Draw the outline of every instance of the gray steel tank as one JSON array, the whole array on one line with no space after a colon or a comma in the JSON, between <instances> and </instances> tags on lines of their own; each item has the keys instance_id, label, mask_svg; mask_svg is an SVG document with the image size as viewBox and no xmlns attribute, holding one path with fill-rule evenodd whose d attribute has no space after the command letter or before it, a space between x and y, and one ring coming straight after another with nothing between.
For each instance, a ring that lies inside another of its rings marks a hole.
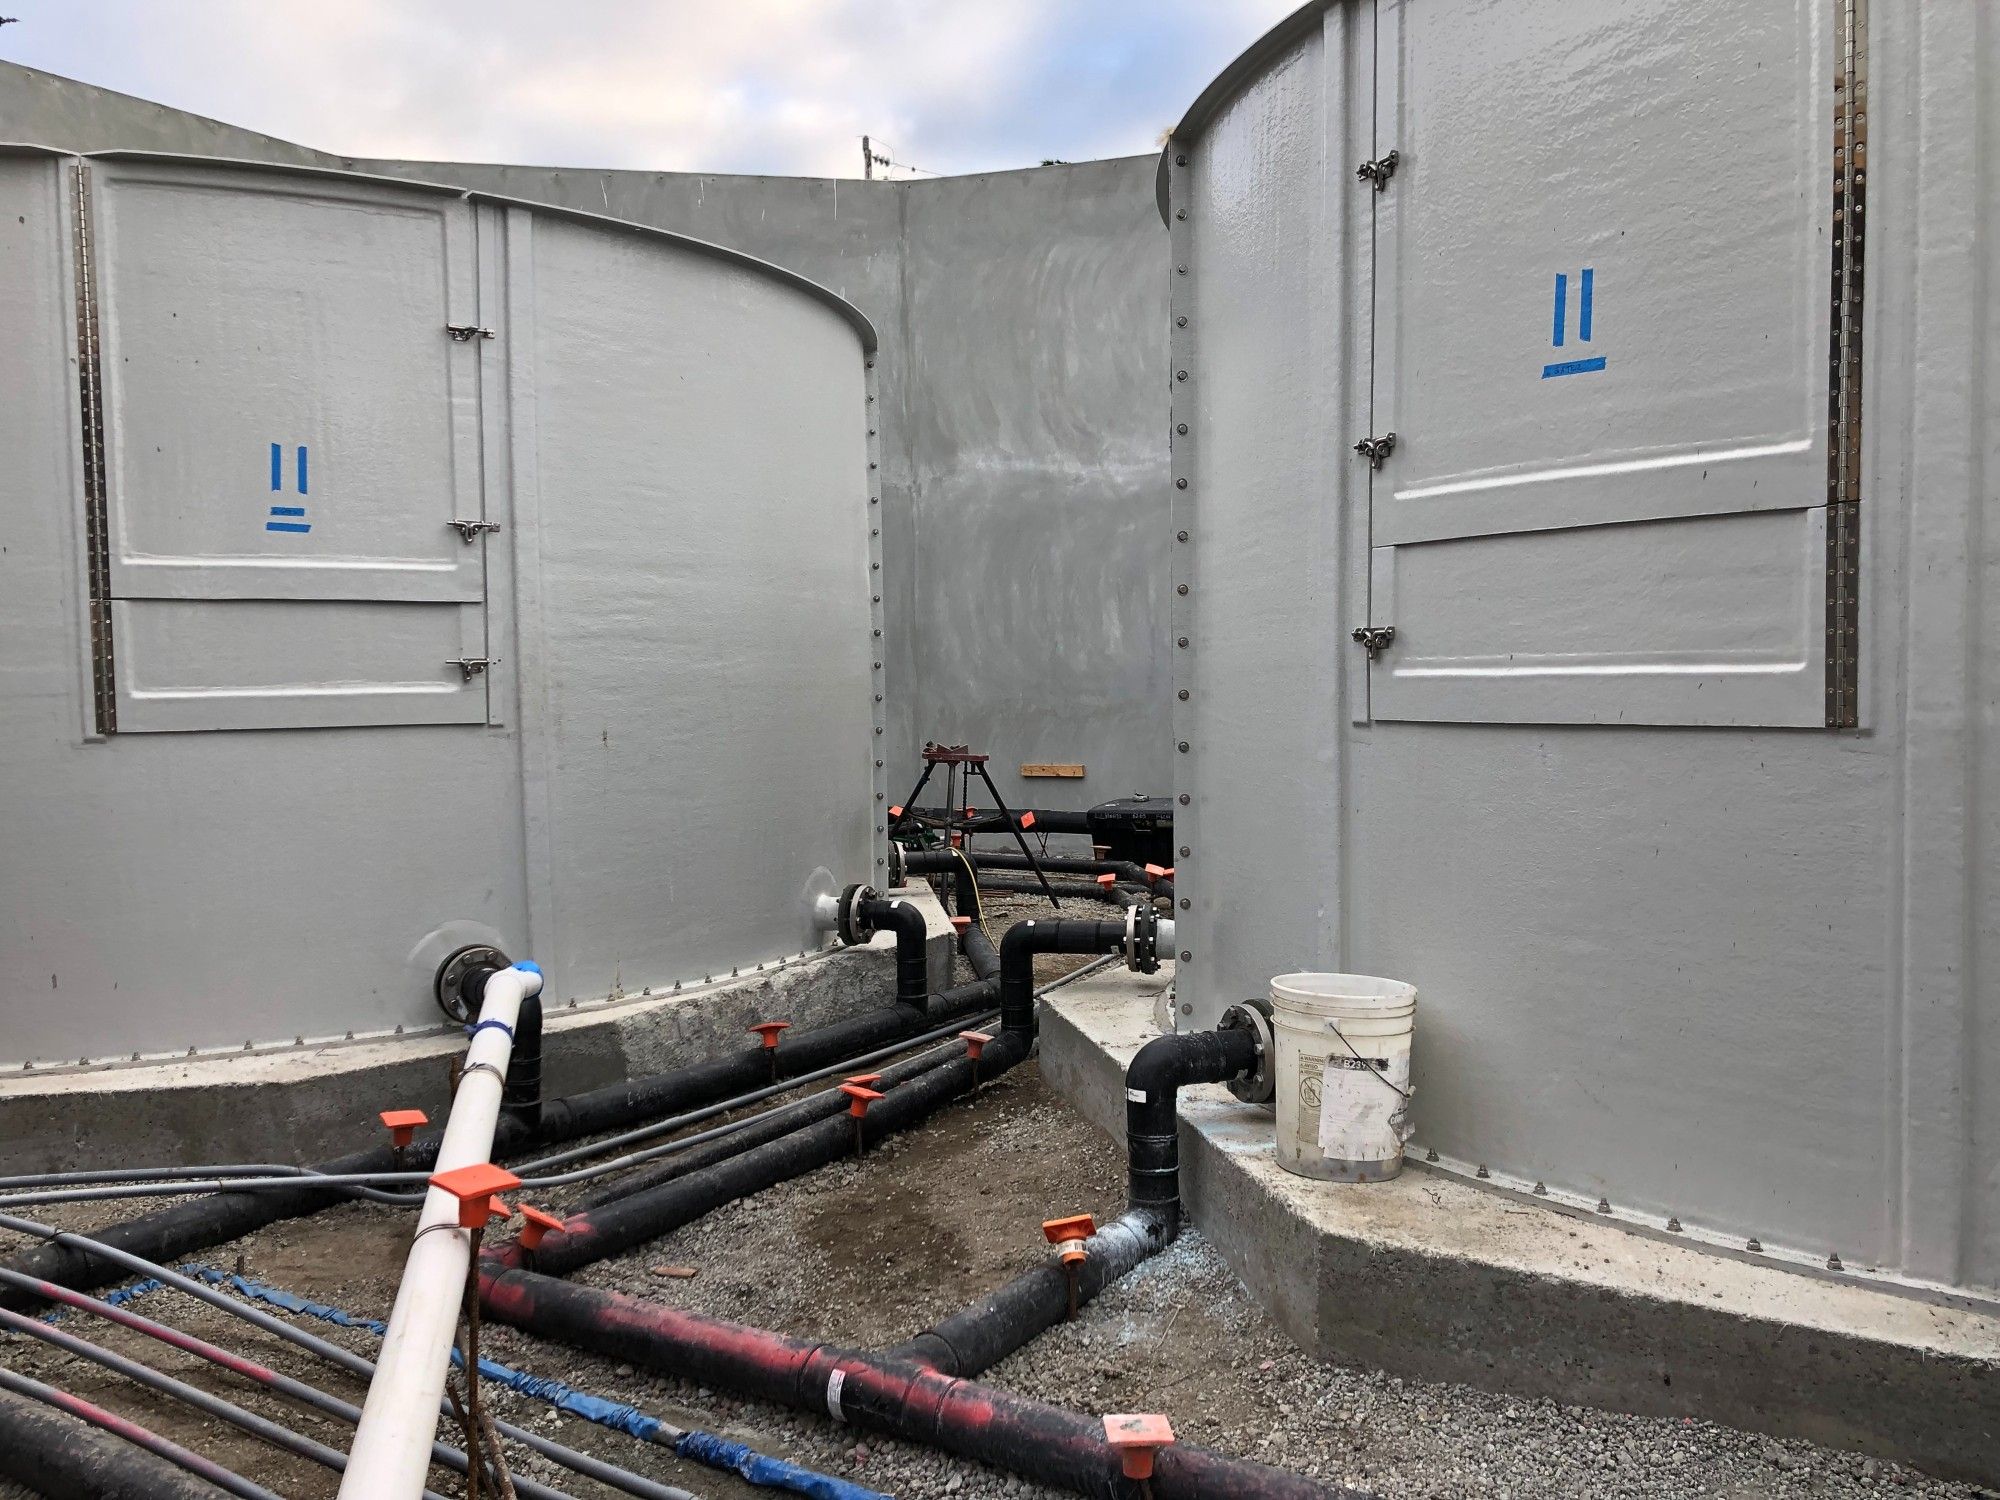
<instances>
[{"instance_id":1,"label":"gray steel tank","mask_svg":"<svg viewBox=\"0 0 2000 1500\"><path fill-rule=\"evenodd\" d=\"M553 1000L656 991L817 947L801 896L816 866L843 880L878 879L881 705L878 513L870 487L873 330L851 306L793 274L693 240L489 195L343 174L130 154L71 157L26 148L0 153L0 444L10 472L0 491L0 1062L65 1064L436 1026L431 974L455 945L488 941L543 964Z\"/></svg>"},{"instance_id":2,"label":"gray steel tank","mask_svg":"<svg viewBox=\"0 0 2000 1500\"><path fill-rule=\"evenodd\" d=\"M1990 514L2000 443L1997 179L1975 165L2000 149L2000 38L1976 0L1902 7L1855 0L1362 1L1305 5L1220 77L1168 138L1159 191L1171 238L1179 1024L1202 1025L1287 970L1346 970L1415 983L1416 1155L1646 1227L1801 1264L1990 1295L2000 1273L2000 739L2000 555Z\"/></svg>"}]
</instances>

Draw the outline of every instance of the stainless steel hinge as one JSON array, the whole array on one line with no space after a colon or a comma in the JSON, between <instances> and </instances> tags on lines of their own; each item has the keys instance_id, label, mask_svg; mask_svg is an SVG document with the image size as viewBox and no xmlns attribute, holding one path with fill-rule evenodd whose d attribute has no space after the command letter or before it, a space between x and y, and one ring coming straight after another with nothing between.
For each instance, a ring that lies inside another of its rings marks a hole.
<instances>
[{"instance_id":1,"label":"stainless steel hinge","mask_svg":"<svg viewBox=\"0 0 2000 1500\"><path fill-rule=\"evenodd\" d=\"M482 673L491 665L495 665L495 659L475 657L463 657L455 659L448 659L445 664L459 668L464 681L469 683L475 675Z\"/></svg>"},{"instance_id":2,"label":"stainless steel hinge","mask_svg":"<svg viewBox=\"0 0 2000 1500\"><path fill-rule=\"evenodd\" d=\"M1377 192L1383 191L1396 170L1399 160L1399 153L1393 149L1381 157L1364 161L1357 166L1356 175L1358 180L1370 183Z\"/></svg>"},{"instance_id":3,"label":"stainless steel hinge","mask_svg":"<svg viewBox=\"0 0 2000 1500\"><path fill-rule=\"evenodd\" d=\"M1385 649L1393 642L1396 633L1394 625L1386 626L1364 626L1355 628L1352 632L1352 639L1364 648L1370 661L1374 659L1378 651Z\"/></svg>"},{"instance_id":4,"label":"stainless steel hinge","mask_svg":"<svg viewBox=\"0 0 2000 1500\"><path fill-rule=\"evenodd\" d=\"M494 330L476 325L446 325L445 330L453 341L463 343L478 339L492 339L496 337Z\"/></svg>"},{"instance_id":5,"label":"stainless steel hinge","mask_svg":"<svg viewBox=\"0 0 2000 1500\"><path fill-rule=\"evenodd\" d=\"M1397 442L1396 434L1392 431L1383 435L1367 437L1353 444L1353 451L1368 459L1372 468L1379 469L1394 450Z\"/></svg>"},{"instance_id":6,"label":"stainless steel hinge","mask_svg":"<svg viewBox=\"0 0 2000 1500\"><path fill-rule=\"evenodd\" d=\"M454 518L444 523L449 527L457 529L466 545L470 545L483 533L498 533L501 529L500 523L485 520Z\"/></svg>"}]
</instances>

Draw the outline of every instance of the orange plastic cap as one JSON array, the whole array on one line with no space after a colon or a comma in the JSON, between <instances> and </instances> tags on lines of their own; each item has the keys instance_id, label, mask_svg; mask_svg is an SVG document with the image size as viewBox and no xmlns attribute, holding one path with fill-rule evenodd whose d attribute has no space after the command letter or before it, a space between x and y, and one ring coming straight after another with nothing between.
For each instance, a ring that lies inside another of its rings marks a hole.
<instances>
[{"instance_id":1,"label":"orange plastic cap","mask_svg":"<svg viewBox=\"0 0 2000 1500\"><path fill-rule=\"evenodd\" d=\"M747 1029L760 1035L764 1050L771 1051L776 1049L782 1032L791 1027L790 1021L767 1021L753 1025Z\"/></svg>"},{"instance_id":2,"label":"orange plastic cap","mask_svg":"<svg viewBox=\"0 0 2000 1500\"><path fill-rule=\"evenodd\" d=\"M838 1090L850 1100L848 1114L858 1119L864 1117L870 1104L885 1097L881 1092L861 1084L851 1083L842 1083Z\"/></svg>"},{"instance_id":3,"label":"orange plastic cap","mask_svg":"<svg viewBox=\"0 0 2000 1500\"><path fill-rule=\"evenodd\" d=\"M1096 882L1100 885L1108 888L1116 883L1116 874L1107 872L1096 877Z\"/></svg>"},{"instance_id":4,"label":"orange plastic cap","mask_svg":"<svg viewBox=\"0 0 2000 1500\"><path fill-rule=\"evenodd\" d=\"M1103 1419L1108 1444L1120 1451L1124 1477L1135 1480L1146 1480L1152 1478L1157 1450L1174 1444L1175 1436L1169 1421L1163 1414L1107 1414Z\"/></svg>"},{"instance_id":5,"label":"orange plastic cap","mask_svg":"<svg viewBox=\"0 0 2000 1500\"><path fill-rule=\"evenodd\" d=\"M1150 879L1157 880L1170 877L1172 872L1169 868L1148 862L1144 867L1145 872Z\"/></svg>"},{"instance_id":6,"label":"orange plastic cap","mask_svg":"<svg viewBox=\"0 0 2000 1500\"><path fill-rule=\"evenodd\" d=\"M1173 879L1175 875L1175 867L1167 867L1161 873L1161 878Z\"/></svg>"},{"instance_id":7,"label":"orange plastic cap","mask_svg":"<svg viewBox=\"0 0 2000 1500\"><path fill-rule=\"evenodd\" d=\"M380 1122L391 1132L393 1145L398 1149L406 1147L411 1143L416 1129L428 1124L428 1117L422 1110L414 1109L381 1111L379 1115Z\"/></svg>"},{"instance_id":8,"label":"orange plastic cap","mask_svg":"<svg viewBox=\"0 0 2000 1500\"><path fill-rule=\"evenodd\" d=\"M565 1226L564 1219L533 1206L523 1204L522 1213L525 1222L519 1236L522 1247L530 1251L534 1251L549 1232L563 1230Z\"/></svg>"},{"instance_id":9,"label":"orange plastic cap","mask_svg":"<svg viewBox=\"0 0 2000 1500\"><path fill-rule=\"evenodd\" d=\"M972 918L964 916L954 916L949 919L956 932L963 933L971 924Z\"/></svg>"},{"instance_id":10,"label":"orange plastic cap","mask_svg":"<svg viewBox=\"0 0 2000 1500\"><path fill-rule=\"evenodd\" d=\"M459 1225L465 1228L483 1228L490 1217L511 1217L512 1210L497 1195L520 1186L519 1176L490 1162L483 1162L433 1175L429 1180L430 1185L442 1189L459 1200Z\"/></svg>"},{"instance_id":11,"label":"orange plastic cap","mask_svg":"<svg viewBox=\"0 0 2000 1500\"><path fill-rule=\"evenodd\" d=\"M970 1030L959 1032L958 1037L966 1043L968 1056L976 1062L980 1059L983 1047L994 1039L991 1034Z\"/></svg>"},{"instance_id":12,"label":"orange plastic cap","mask_svg":"<svg viewBox=\"0 0 2000 1500\"><path fill-rule=\"evenodd\" d=\"M1018 825L1023 829L1030 829L1036 825L1036 816L1031 810L1021 815Z\"/></svg>"},{"instance_id":13,"label":"orange plastic cap","mask_svg":"<svg viewBox=\"0 0 2000 1500\"><path fill-rule=\"evenodd\" d=\"M884 1075L878 1072L855 1075L850 1075L845 1082L867 1088L873 1088L880 1082Z\"/></svg>"},{"instance_id":14,"label":"orange plastic cap","mask_svg":"<svg viewBox=\"0 0 2000 1500\"><path fill-rule=\"evenodd\" d=\"M888 809L890 817L899 819L903 816L905 809L901 806L892 806Z\"/></svg>"},{"instance_id":15,"label":"orange plastic cap","mask_svg":"<svg viewBox=\"0 0 2000 1500\"><path fill-rule=\"evenodd\" d=\"M1067 1265L1087 1258L1082 1243L1095 1232L1094 1218L1087 1213L1043 1222L1042 1228L1046 1239L1058 1249L1061 1258Z\"/></svg>"},{"instance_id":16,"label":"orange plastic cap","mask_svg":"<svg viewBox=\"0 0 2000 1500\"><path fill-rule=\"evenodd\" d=\"M969 818L976 816L978 811L976 807L968 806L964 810L964 815Z\"/></svg>"}]
</instances>

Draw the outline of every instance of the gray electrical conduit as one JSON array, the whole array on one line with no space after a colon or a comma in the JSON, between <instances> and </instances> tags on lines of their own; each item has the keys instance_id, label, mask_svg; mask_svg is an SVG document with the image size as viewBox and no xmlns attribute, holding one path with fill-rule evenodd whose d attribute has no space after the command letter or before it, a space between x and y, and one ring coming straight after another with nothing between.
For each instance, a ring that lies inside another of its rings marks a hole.
<instances>
[{"instance_id":1,"label":"gray electrical conduit","mask_svg":"<svg viewBox=\"0 0 2000 1500\"><path fill-rule=\"evenodd\" d=\"M0 1213L0 1228L90 1254L193 1296L365 1379L373 1377L373 1361L234 1299L172 1269L87 1236L62 1231L36 1221ZM691 1491L653 1481L496 1418L498 1431L575 1472L645 1500L699 1500ZM440 1413L449 1413L448 1403L440 1403Z\"/></svg>"},{"instance_id":2,"label":"gray electrical conduit","mask_svg":"<svg viewBox=\"0 0 2000 1500\"><path fill-rule=\"evenodd\" d=\"M151 1367L45 1323L5 1309L0 1309L0 1328L33 1337L241 1429L273 1445L338 1472L346 1471L347 1455L226 1400L189 1385ZM421 1492L425 1500L444 1500L427 1488Z\"/></svg>"},{"instance_id":3,"label":"gray electrical conduit","mask_svg":"<svg viewBox=\"0 0 2000 1500\"><path fill-rule=\"evenodd\" d=\"M361 1409L332 1395L185 1332L157 1322L127 1308L0 1267L0 1282L126 1327L182 1351L193 1354L279 1394L301 1402L352 1425L358 1423ZM516 1490L528 1500L571 1500L565 1494L519 1475L513 1476ZM469 1461L460 1449L435 1441L431 1447L434 1461L463 1475Z\"/></svg>"},{"instance_id":4,"label":"gray electrical conduit","mask_svg":"<svg viewBox=\"0 0 2000 1500\"><path fill-rule=\"evenodd\" d=\"M198 1167L164 1167L22 1175L0 1178L0 1189L27 1185L32 1190L0 1196L0 1210L56 1203L298 1187L301 1178L396 1206L417 1207L423 1201L420 1195L378 1191L381 1183L425 1185L430 1173L323 1174L292 1165L236 1164ZM536 1190L590 1181L731 1134L763 1117L754 1116L576 1171L547 1177L530 1177L525 1174L668 1133L831 1077L842 1076L994 1019L993 1012L965 1017L869 1053L635 1129L521 1164L522 1188ZM1108 955L1036 989L1037 997L1059 989L1109 964L1116 955ZM799 1110L820 1095L779 1107ZM266 1176L233 1176L237 1173L270 1173Z\"/></svg>"}]
</instances>

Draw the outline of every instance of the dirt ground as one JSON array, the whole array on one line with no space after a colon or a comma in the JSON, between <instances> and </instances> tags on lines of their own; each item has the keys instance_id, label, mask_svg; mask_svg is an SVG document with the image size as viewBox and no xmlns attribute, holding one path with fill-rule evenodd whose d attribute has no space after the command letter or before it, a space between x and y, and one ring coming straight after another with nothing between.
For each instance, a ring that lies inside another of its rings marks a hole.
<instances>
[{"instance_id":1,"label":"dirt ground","mask_svg":"<svg viewBox=\"0 0 2000 1500\"><path fill-rule=\"evenodd\" d=\"M1085 1412L1165 1410L1184 1439L1396 1496L1712 1495L1745 1500L1856 1493L1969 1498L1980 1490L1937 1483L1898 1466L1695 1423L1621 1417L1451 1387L1424 1386L1310 1360L1284 1339L1196 1234L1109 1292L1076 1323L1052 1331L987 1376L994 1383ZM1123 1201L1123 1154L1051 1093L1032 1062L887 1145L727 1207L633 1254L580 1271L579 1281L787 1332L866 1347L891 1346L1045 1258L1040 1222L1079 1211L1113 1218ZM493 1327L482 1346L486 1356L630 1402L676 1425L703 1428L908 1500L1050 1495L1020 1480L835 1425L821 1416L780 1411ZM408 1244L408 1210L356 1203L265 1230L200 1258L358 1315L386 1318ZM335 1476L26 1338L0 1336L0 1362L128 1414L286 1496L332 1497ZM489 1385L494 1410L511 1421L712 1500L773 1494ZM136 1310L244 1353L359 1404L364 1392L353 1378L176 1291L141 1298ZM345 1449L344 1424L272 1399L208 1365L75 1311L61 1325ZM585 1500L614 1493L513 1448L514 1468ZM40 1218L88 1229L143 1210L144 1202L44 1210ZM301 1316L299 1326L367 1354L373 1337ZM993 931L1039 902L998 897L988 910ZM444 1496L463 1491L440 1469L431 1483ZM665 1266L694 1267L691 1279L658 1274ZM1044 982L1076 961L1047 960Z\"/></svg>"}]
</instances>

